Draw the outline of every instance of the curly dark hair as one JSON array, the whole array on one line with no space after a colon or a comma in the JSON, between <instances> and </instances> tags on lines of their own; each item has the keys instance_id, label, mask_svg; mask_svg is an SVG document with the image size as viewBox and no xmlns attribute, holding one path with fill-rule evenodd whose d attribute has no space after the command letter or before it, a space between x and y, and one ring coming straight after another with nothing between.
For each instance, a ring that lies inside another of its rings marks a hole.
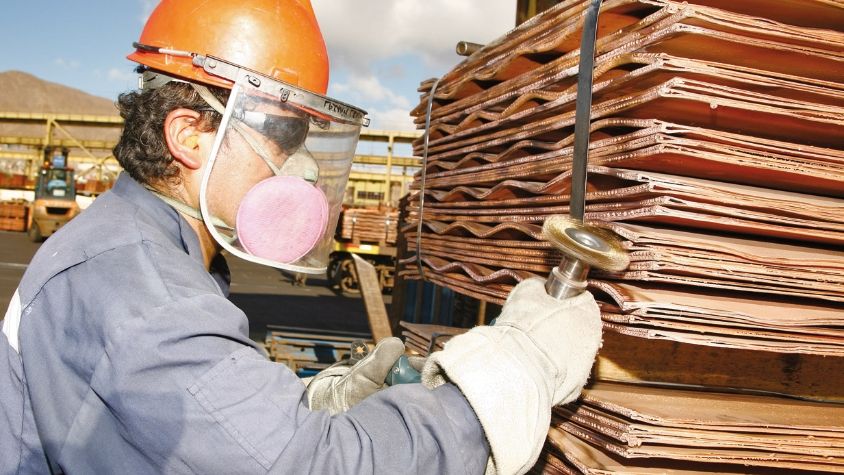
<instances>
[{"instance_id":1,"label":"curly dark hair","mask_svg":"<svg viewBox=\"0 0 844 475\"><path fill-rule=\"evenodd\" d=\"M211 131L219 126L222 116L211 108L188 83L178 82L170 82L159 88L126 92L118 96L117 106L124 121L124 126L119 140L112 152L124 170L137 181L143 184L165 182L172 185L180 182L179 169L173 162L173 158L168 150L164 135L164 120L171 111L180 108L185 108L197 111L201 114L200 130ZM225 104L230 91L223 88L209 86L212 94Z\"/></svg>"}]
</instances>

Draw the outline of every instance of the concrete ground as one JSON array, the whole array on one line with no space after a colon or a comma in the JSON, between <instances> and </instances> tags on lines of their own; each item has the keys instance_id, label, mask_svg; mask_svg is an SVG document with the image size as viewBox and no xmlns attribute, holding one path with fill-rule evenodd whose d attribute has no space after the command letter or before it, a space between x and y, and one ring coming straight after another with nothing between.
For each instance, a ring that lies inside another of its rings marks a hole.
<instances>
[{"instance_id":1,"label":"concrete ground","mask_svg":"<svg viewBox=\"0 0 844 475\"><path fill-rule=\"evenodd\" d=\"M228 255L228 261L232 274L231 301L244 311L250 320L250 335L255 341L263 342L268 325L303 328L310 332L333 331L369 334L369 329L363 302L358 295L344 295L329 288L325 276L308 277L306 286L295 286L293 276L274 269L250 263ZM39 246L29 241L24 233L0 231L0 310L3 314L29 262ZM384 295L385 302L389 305L390 295Z\"/></svg>"}]
</instances>

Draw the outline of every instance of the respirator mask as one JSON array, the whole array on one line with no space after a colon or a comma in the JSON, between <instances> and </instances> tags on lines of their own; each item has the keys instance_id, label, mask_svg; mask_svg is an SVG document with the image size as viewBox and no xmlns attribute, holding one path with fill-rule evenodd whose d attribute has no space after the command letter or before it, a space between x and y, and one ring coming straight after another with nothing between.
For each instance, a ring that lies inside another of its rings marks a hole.
<instances>
[{"instance_id":1,"label":"respirator mask","mask_svg":"<svg viewBox=\"0 0 844 475\"><path fill-rule=\"evenodd\" d=\"M189 83L212 108L223 115L202 178L199 201L201 217L215 240L233 255L257 263L291 271L314 274L325 272L361 127L369 124L364 111L345 104L209 57L196 62L208 72L235 81L226 105L217 100L205 86Z\"/></svg>"}]
</instances>

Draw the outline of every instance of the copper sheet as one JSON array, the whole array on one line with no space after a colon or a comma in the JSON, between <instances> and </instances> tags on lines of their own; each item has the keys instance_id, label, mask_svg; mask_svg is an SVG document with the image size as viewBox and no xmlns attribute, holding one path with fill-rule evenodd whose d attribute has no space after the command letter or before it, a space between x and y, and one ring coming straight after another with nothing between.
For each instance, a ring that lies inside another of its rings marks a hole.
<instances>
[{"instance_id":1,"label":"copper sheet","mask_svg":"<svg viewBox=\"0 0 844 475\"><path fill-rule=\"evenodd\" d=\"M609 306L605 306L603 314L605 329L641 338L662 339L692 344L741 349L754 349L776 352L844 356L844 307L814 304L810 301L798 302L771 297L755 297L747 293L728 293L705 290L703 286L667 288L616 282L591 281L592 287ZM486 300L502 303L512 285L538 274L506 268L496 269L479 265L433 257L424 257L426 278L431 281ZM413 265L400 272L405 278L414 279L420 276ZM796 291L786 292L792 296L800 295L811 297L813 293Z\"/></svg>"},{"instance_id":2,"label":"copper sheet","mask_svg":"<svg viewBox=\"0 0 844 475\"><path fill-rule=\"evenodd\" d=\"M673 78L663 83L627 96L593 101L592 120L614 117L637 119L655 119L771 139L834 148L841 143L841 133L844 128L841 108L800 101L785 101L768 94L746 92L741 89L713 84L702 81ZM557 99L527 110L459 132L452 126L432 124L432 138L439 129L453 134L444 139L430 141L429 156L436 157L448 151L465 154L509 145L518 141L551 133L574 123L574 110L560 112L560 108L572 107L571 101ZM777 124L776 128L771 128L770 124Z\"/></svg>"},{"instance_id":3,"label":"copper sheet","mask_svg":"<svg viewBox=\"0 0 844 475\"><path fill-rule=\"evenodd\" d=\"M527 473L531 474L564 475L576 475L580 473L576 468L565 462L563 458L554 453L553 448L546 446L541 453L536 465Z\"/></svg>"},{"instance_id":4,"label":"copper sheet","mask_svg":"<svg viewBox=\"0 0 844 475\"><path fill-rule=\"evenodd\" d=\"M844 406L745 394L714 393L603 383L596 383L584 391L581 402L560 409L554 425L608 450L627 457L656 457L695 461L714 461L751 462L755 465L836 471L844 464Z\"/></svg>"},{"instance_id":5,"label":"copper sheet","mask_svg":"<svg viewBox=\"0 0 844 475\"><path fill-rule=\"evenodd\" d=\"M596 272L594 276L626 281L659 282L788 296L809 297L844 303L844 252L818 248L810 250L798 246L664 229L636 227L641 230L647 229L655 236L666 236L676 239L663 245L628 245L631 249L631 265L626 271L612 274ZM560 261L561 255L553 249L526 249L508 246L502 241L487 241L484 245L471 238L466 243L450 236L446 241L435 235L425 235L422 240L423 255L443 259L433 269L444 270L443 261L479 264L486 267L488 273L501 268L527 271L537 276L546 276ZM415 232L408 235L408 250L416 253ZM625 229L634 227L630 225L619 225L614 229ZM416 261L414 257L402 262L411 265Z\"/></svg>"},{"instance_id":6,"label":"copper sheet","mask_svg":"<svg viewBox=\"0 0 844 475\"><path fill-rule=\"evenodd\" d=\"M803 218L811 217L828 222L844 223L844 199L830 198L807 194L684 177L660 173L593 166L589 168L591 182L586 199L599 212L606 203L641 200L661 196L693 199L712 204L738 205L763 212ZM537 203L525 200L508 200L501 214L516 212L515 207L519 205L539 204L546 205L567 205L570 179L568 171L549 182L532 188L533 183L525 183L514 180L504 180L494 187L499 189L509 186L518 187L525 192L553 194L555 199ZM460 215L483 214L494 214L490 211L474 211L461 204L455 205L448 201L426 202L426 208L443 212L451 211ZM499 203L487 194L479 196L488 208ZM468 181L480 182L473 173L463 178ZM561 183L557 189L549 190L554 183ZM432 178L432 188L438 184L436 178ZM440 197L447 198L453 195L453 191Z\"/></svg>"},{"instance_id":7,"label":"copper sheet","mask_svg":"<svg viewBox=\"0 0 844 475\"><path fill-rule=\"evenodd\" d=\"M680 323L668 320L648 319L648 325L639 326L626 321L623 325L607 322L613 315L602 314L605 330L625 335L651 340L665 340L679 343L720 348L742 349L772 352L784 354L806 354L830 357L844 357L844 349L841 344L842 336L826 338L822 336L780 332L779 333L718 326L711 323L699 325Z\"/></svg>"},{"instance_id":8,"label":"copper sheet","mask_svg":"<svg viewBox=\"0 0 844 475\"><path fill-rule=\"evenodd\" d=\"M597 172L623 179L621 187L587 193L586 219L597 221L651 222L760 236L844 246L844 200L814 196L656 174L628 172L619 170L605 169ZM530 207L522 208L451 208L444 206L430 205L425 208L424 220L442 223L482 223L486 226L497 227L507 223L518 223L525 226L540 225L548 215L569 213L567 205ZM410 220L419 219L411 206ZM625 186L633 182L641 185Z\"/></svg>"},{"instance_id":9,"label":"copper sheet","mask_svg":"<svg viewBox=\"0 0 844 475\"><path fill-rule=\"evenodd\" d=\"M841 180L844 175L844 153L837 149L814 147L707 129L680 126L653 120L609 119L594 122L590 161L596 165L664 172L687 176L821 194L844 196ZM440 201L478 200L503 201L534 195L549 195L567 192L567 173L571 167L571 135L569 131L559 142L545 142L534 140L521 140L506 148L488 153L459 150L456 161L432 161L426 181L426 189L430 195Z\"/></svg>"},{"instance_id":10,"label":"copper sheet","mask_svg":"<svg viewBox=\"0 0 844 475\"><path fill-rule=\"evenodd\" d=\"M818 305L809 300L801 301L770 297L754 297L747 293L730 293L707 290L701 287L658 287L651 284L592 281L590 284L603 301L612 304L604 308L605 329L640 338L663 339L699 345L770 351L776 352L844 356L844 309L840 306Z\"/></svg>"},{"instance_id":11,"label":"copper sheet","mask_svg":"<svg viewBox=\"0 0 844 475\"><path fill-rule=\"evenodd\" d=\"M830 148L815 147L704 128L686 126L654 119L637 119L609 118L592 122L590 145L592 161L597 164L619 162L622 167L640 169L628 165L623 156L648 148L652 154L660 154L660 149L654 149L656 145L669 146L678 150L687 150L690 158L695 151L704 159L722 167L732 164L768 174L784 168L788 173L799 173L804 167L816 172L839 172L844 164L844 151ZM493 149L487 152L456 153L454 158L428 156L428 175L432 178L503 168L522 163L550 160L565 162L570 161L573 132L564 128L566 135L558 141L524 140L502 149ZM718 178L739 183L751 177L736 176L732 174L716 175L722 169L710 166L700 167L705 174L698 178ZM671 172L665 167L677 164L663 159L655 171ZM693 165L688 159L682 162L683 168ZM685 172L676 174L695 176ZM568 166L555 171L566 171ZM785 189L793 189L791 184Z\"/></svg>"},{"instance_id":12,"label":"copper sheet","mask_svg":"<svg viewBox=\"0 0 844 475\"><path fill-rule=\"evenodd\" d=\"M405 330L401 333L406 337L406 344L422 356L427 356L430 348L435 351L443 349L445 343L452 337L459 334L464 333L468 329L440 325L426 324L421 324L406 322L400 322L401 327Z\"/></svg>"},{"instance_id":13,"label":"copper sheet","mask_svg":"<svg viewBox=\"0 0 844 475\"><path fill-rule=\"evenodd\" d=\"M632 28L628 35L623 31L612 34L613 41L599 41L599 50L603 47L612 52L599 58L598 64L616 61L618 56L649 42L656 43L658 49L643 49L651 52L658 51L672 53L685 59L692 58L719 63L738 62L740 67L752 68L835 83L842 83L841 53L839 46L842 40L842 33L820 30L793 28L786 25L771 25L769 21L732 15L710 9L692 6L684 8L670 2L631 2L641 4L646 10L659 3L676 13L653 14L637 28ZM551 62L544 65L545 71L536 70L521 79L522 89L508 81L485 91L475 91L474 98L487 96L500 97L507 91L510 97L526 96L531 88L547 87L548 78L559 79L560 71L555 75L548 73L556 67L571 77L577 59L575 55L567 59L571 64L566 67ZM459 101L450 105L462 114L475 114L481 122L495 120L497 112L477 111ZM437 148L437 129L446 134L456 133L457 129L450 128L436 119L441 110L435 107L432 147ZM547 111L548 107L521 112L535 117ZM491 125L487 124L479 127L469 127L474 135ZM573 96L567 99L554 101L560 106L573 101ZM811 55L819 55L820 64L812 64ZM487 109L494 108L492 104L480 104ZM720 41L728 44L705 44ZM595 88L604 87L599 80ZM519 57L516 51L510 58ZM441 89L448 86L441 82ZM467 130L465 125L459 129Z\"/></svg>"},{"instance_id":14,"label":"copper sheet","mask_svg":"<svg viewBox=\"0 0 844 475\"><path fill-rule=\"evenodd\" d=\"M594 291L604 293L608 298L606 302L612 303L625 314L632 314L644 317L651 315L667 318L674 316L691 316L698 315L725 323L736 325L744 324L756 327L782 328L822 326L842 326L844 316L841 307L833 305L820 305L816 302L777 298L770 296L755 296L745 293L718 292L707 289L688 287L672 287L642 283L614 282L594 280L589 282Z\"/></svg>"},{"instance_id":15,"label":"copper sheet","mask_svg":"<svg viewBox=\"0 0 844 475\"><path fill-rule=\"evenodd\" d=\"M397 210L387 209L355 208L348 208L343 210L339 224L339 238L357 242L370 242L392 244L396 242L398 215Z\"/></svg>"},{"instance_id":16,"label":"copper sheet","mask_svg":"<svg viewBox=\"0 0 844 475\"><path fill-rule=\"evenodd\" d=\"M766 93L785 102L796 101L842 107L841 84L834 81L813 78L801 71L799 76L729 64L729 58L712 61L676 57L666 53L633 53L605 55L596 63L593 99L604 101L633 93L675 79L696 80L715 85L727 86L751 93ZM434 124L445 130L467 130L484 123L501 119L519 113L524 113L545 103L556 102L560 113L573 108L573 102L576 95L576 58L558 66L561 70L548 78L529 76L521 80L526 84L513 91L499 93L497 89L514 86L507 82L449 105L454 113L436 118ZM546 68L556 64L551 62Z\"/></svg>"},{"instance_id":17,"label":"copper sheet","mask_svg":"<svg viewBox=\"0 0 844 475\"><path fill-rule=\"evenodd\" d=\"M705 463L652 458L644 459L628 459L590 444L577 437L562 430L552 427L549 432L548 442L557 450L549 456L565 459L569 466L574 466L577 471L571 473L583 473L593 475L606 475L622 473L635 474L694 475L708 473L717 473L731 475L747 474L758 475L778 475L784 473L782 468L769 468L735 464Z\"/></svg>"},{"instance_id":18,"label":"copper sheet","mask_svg":"<svg viewBox=\"0 0 844 475\"><path fill-rule=\"evenodd\" d=\"M819 50L831 49L830 43L838 37L834 33L767 23L746 15L737 15L706 7L663 1L606 1L602 9L602 25L599 29L598 54L626 51L660 41L672 43L665 49L682 52L681 56L710 55L716 52L735 61L755 61L770 68L775 61L764 61L771 56L758 51L751 53L747 50L749 41L729 43L732 36L750 38L760 43L771 42L784 44L779 48L788 50L788 46L798 50L814 47ZM502 40L489 45L468 59L442 78L437 96L438 102L479 93L478 81L505 80L527 74L534 76L547 75L549 58L576 59L579 42L579 19L585 5L569 2L567 6L561 6L543 15L544 21L535 20L519 27ZM705 48L692 48L681 34L710 29L705 37L696 39L697 43L711 41ZM730 9L737 2L712 1L706 3ZM717 36L728 37L727 45L717 43ZM733 55L724 55L731 47L740 49ZM780 63L793 64L799 61L780 58ZM835 7L828 7L834 16L836 12ZM802 7L815 2L800 2ZM759 11L744 11L755 16ZM668 31L674 35L663 38Z\"/></svg>"},{"instance_id":19,"label":"copper sheet","mask_svg":"<svg viewBox=\"0 0 844 475\"><path fill-rule=\"evenodd\" d=\"M626 271L613 274L594 274L615 280L661 282L746 291L757 293L819 298L824 300L841 301L844 296L844 251L704 233L613 223L608 226L627 240L626 245L631 251L631 264ZM539 241L483 239L425 233L422 238L422 255L441 258L434 268L445 269L445 261L481 264L487 274L502 268L528 271L538 276L545 276L559 261L562 255L546 243ZM411 231L408 235L408 250L415 255L416 249L416 233ZM416 260L414 256L402 262L408 266ZM475 224L474 229L482 228L480 224Z\"/></svg>"}]
</instances>

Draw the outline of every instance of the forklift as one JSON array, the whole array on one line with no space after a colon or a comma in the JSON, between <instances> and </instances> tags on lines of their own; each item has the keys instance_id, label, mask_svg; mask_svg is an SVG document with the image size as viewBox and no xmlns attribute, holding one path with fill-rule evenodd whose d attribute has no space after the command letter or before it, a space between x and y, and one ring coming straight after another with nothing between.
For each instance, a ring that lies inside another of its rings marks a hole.
<instances>
[{"instance_id":1,"label":"forklift","mask_svg":"<svg viewBox=\"0 0 844 475\"><path fill-rule=\"evenodd\" d=\"M52 147L46 147L44 151L44 159L35 182L35 192L34 201L28 205L28 237L34 242L41 242L81 212L76 200L76 190L74 176L74 170L67 165L68 149L63 147L59 153L54 155Z\"/></svg>"}]
</instances>

